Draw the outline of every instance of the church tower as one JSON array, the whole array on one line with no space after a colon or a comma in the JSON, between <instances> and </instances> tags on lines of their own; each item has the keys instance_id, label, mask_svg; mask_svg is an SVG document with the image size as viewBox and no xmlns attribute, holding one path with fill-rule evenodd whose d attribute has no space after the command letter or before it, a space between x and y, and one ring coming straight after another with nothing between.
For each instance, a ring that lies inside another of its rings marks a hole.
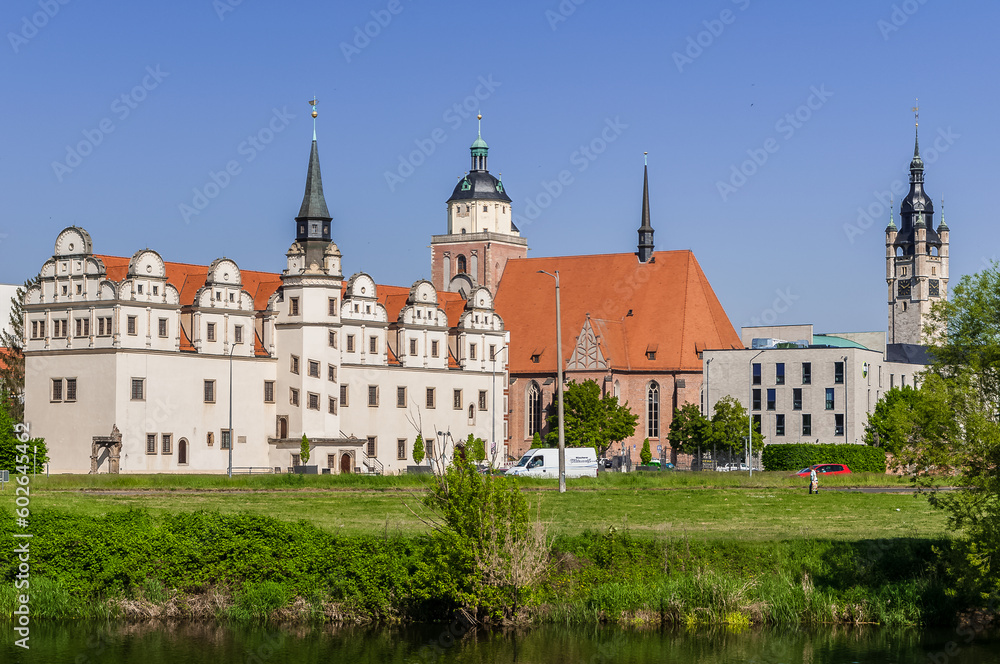
<instances>
[{"instance_id":1,"label":"church tower","mask_svg":"<svg viewBox=\"0 0 1000 664\"><path fill-rule=\"evenodd\" d=\"M527 243L513 222L512 202L500 180L488 171L488 147L481 135L481 115L479 115L480 125L479 135L471 147L471 170L460 179L447 203L447 234L432 236L432 283L436 289L470 294L476 286L485 286L494 294L508 260L527 257Z\"/></svg>"},{"instance_id":2,"label":"church tower","mask_svg":"<svg viewBox=\"0 0 1000 664\"><path fill-rule=\"evenodd\" d=\"M637 254L638 258L641 263L648 263L652 257L655 245L653 239L654 230L651 225L650 220L648 183L648 163L644 165L644 177L641 226L638 230L638 250Z\"/></svg>"},{"instance_id":3,"label":"church tower","mask_svg":"<svg viewBox=\"0 0 1000 664\"><path fill-rule=\"evenodd\" d=\"M933 303L946 298L949 273L949 229L944 220L943 208L941 223L934 229L934 205L924 189L924 165L919 153L918 122L914 153L910 166L910 188L900 207L900 226L898 230L891 216L886 231L886 276L888 287L888 343L925 345L929 342L923 327L930 322L929 316Z\"/></svg>"}]
</instances>

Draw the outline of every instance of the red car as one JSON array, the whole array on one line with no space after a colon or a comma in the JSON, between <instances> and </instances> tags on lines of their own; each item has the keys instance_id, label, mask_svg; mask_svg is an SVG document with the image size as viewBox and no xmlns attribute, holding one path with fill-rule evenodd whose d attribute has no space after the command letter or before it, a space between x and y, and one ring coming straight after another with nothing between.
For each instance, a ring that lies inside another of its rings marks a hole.
<instances>
[{"instance_id":1,"label":"red car","mask_svg":"<svg viewBox=\"0 0 1000 664\"><path fill-rule=\"evenodd\" d=\"M805 477L809 476L812 469L815 469L818 475L850 474L852 472L846 464L818 464L813 466L805 468L793 474L793 477Z\"/></svg>"}]
</instances>

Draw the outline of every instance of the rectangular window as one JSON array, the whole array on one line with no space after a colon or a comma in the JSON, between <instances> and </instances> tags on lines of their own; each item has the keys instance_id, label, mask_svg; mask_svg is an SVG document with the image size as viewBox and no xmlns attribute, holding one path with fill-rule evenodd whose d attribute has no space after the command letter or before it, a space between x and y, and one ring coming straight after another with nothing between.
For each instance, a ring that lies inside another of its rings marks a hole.
<instances>
[{"instance_id":1,"label":"rectangular window","mask_svg":"<svg viewBox=\"0 0 1000 664\"><path fill-rule=\"evenodd\" d=\"M430 409L435 408L435 388L429 386L426 390L426 407Z\"/></svg>"},{"instance_id":2,"label":"rectangular window","mask_svg":"<svg viewBox=\"0 0 1000 664\"><path fill-rule=\"evenodd\" d=\"M811 436L811 414L802 414L802 436Z\"/></svg>"},{"instance_id":3,"label":"rectangular window","mask_svg":"<svg viewBox=\"0 0 1000 664\"><path fill-rule=\"evenodd\" d=\"M844 362L834 362L834 380L835 384L842 384L844 381Z\"/></svg>"},{"instance_id":4,"label":"rectangular window","mask_svg":"<svg viewBox=\"0 0 1000 664\"><path fill-rule=\"evenodd\" d=\"M328 413L332 415L337 415L337 399L333 397L328 397Z\"/></svg>"},{"instance_id":5,"label":"rectangular window","mask_svg":"<svg viewBox=\"0 0 1000 664\"><path fill-rule=\"evenodd\" d=\"M409 355L413 356L417 355L417 339L409 339Z\"/></svg>"},{"instance_id":6,"label":"rectangular window","mask_svg":"<svg viewBox=\"0 0 1000 664\"><path fill-rule=\"evenodd\" d=\"M338 308L337 304L338 302L337 298L328 298L328 316L336 317L338 313Z\"/></svg>"},{"instance_id":7,"label":"rectangular window","mask_svg":"<svg viewBox=\"0 0 1000 664\"><path fill-rule=\"evenodd\" d=\"M55 338L63 338L67 336L66 332L67 330L67 320L53 320L53 334Z\"/></svg>"},{"instance_id":8,"label":"rectangular window","mask_svg":"<svg viewBox=\"0 0 1000 664\"><path fill-rule=\"evenodd\" d=\"M757 385L761 384L761 363L754 363L752 366L752 384Z\"/></svg>"},{"instance_id":9,"label":"rectangular window","mask_svg":"<svg viewBox=\"0 0 1000 664\"><path fill-rule=\"evenodd\" d=\"M770 387L767 391L767 410L772 411L776 409L776 390Z\"/></svg>"},{"instance_id":10,"label":"rectangular window","mask_svg":"<svg viewBox=\"0 0 1000 664\"><path fill-rule=\"evenodd\" d=\"M227 430L221 430L220 440L221 442L220 449L226 450L230 449L231 445L231 430L225 429Z\"/></svg>"},{"instance_id":11,"label":"rectangular window","mask_svg":"<svg viewBox=\"0 0 1000 664\"><path fill-rule=\"evenodd\" d=\"M347 352L354 352L355 348L355 335L349 333L346 337L347 348Z\"/></svg>"},{"instance_id":12,"label":"rectangular window","mask_svg":"<svg viewBox=\"0 0 1000 664\"><path fill-rule=\"evenodd\" d=\"M477 359L477 345L472 342L469 346L469 360L473 360Z\"/></svg>"},{"instance_id":13,"label":"rectangular window","mask_svg":"<svg viewBox=\"0 0 1000 664\"><path fill-rule=\"evenodd\" d=\"M289 312L291 316L299 316L299 299L296 297L291 297L290 300Z\"/></svg>"},{"instance_id":14,"label":"rectangular window","mask_svg":"<svg viewBox=\"0 0 1000 664\"><path fill-rule=\"evenodd\" d=\"M752 390L752 410L761 410L761 401L762 393L761 389L757 388Z\"/></svg>"},{"instance_id":15,"label":"rectangular window","mask_svg":"<svg viewBox=\"0 0 1000 664\"><path fill-rule=\"evenodd\" d=\"M168 335L168 319L164 318L160 318L158 321L158 336L161 338L166 338Z\"/></svg>"},{"instance_id":16,"label":"rectangular window","mask_svg":"<svg viewBox=\"0 0 1000 664\"><path fill-rule=\"evenodd\" d=\"M75 402L77 399L77 378L67 378L65 388L66 386L65 400L68 402Z\"/></svg>"},{"instance_id":17,"label":"rectangular window","mask_svg":"<svg viewBox=\"0 0 1000 664\"><path fill-rule=\"evenodd\" d=\"M43 321L39 321L39 338L44 338L46 335L46 321L42 320Z\"/></svg>"},{"instance_id":18,"label":"rectangular window","mask_svg":"<svg viewBox=\"0 0 1000 664\"><path fill-rule=\"evenodd\" d=\"M759 414L753 416L753 426L755 431L761 434L762 428L762 416Z\"/></svg>"},{"instance_id":19,"label":"rectangular window","mask_svg":"<svg viewBox=\"0 0 1000 664\"><path fill-rule=\"evenodd\" d=\"M337 366L330 364L332 365L328 365L328 382L337 382Z\"/></svg>"},{"instance_id":20,"label":"rectangular window","mask_svg":"<svg viewBox=\"0 0 1000 664\"><path fill-rule=\"evenodd\" d=\"M407 460L407 439L397 439L397 460Z\"/></svg>"},{"instance_id":21,"label":"rectangular window","mask_svg":"<svg viewBox=\"0 0 1000 664\"><path fill-rule=\"evenodd\" d=\"M348 386L345 384L341 384L339 391L339 400L340 406L344 407L348 407Z\"/></svg>"},{"instance_id":22,"label":"rectangular window","mask_svg":"<svg viewBox=\"0 0 1000 664\"><path fill-rule=\"evenodd\" d=\"M433 358L439 357L439 342L436 340L431 340L431 354ZM43 337L44 335L44 323L43 325Z\"/></svg>"},{"instance_id":23,"label":"rectangular window","mask_svg":"<svg viewBox=\"0 0 1000 664\"><path fill-rule=\"evenodd\" d=\"M172 454L172 438L171 434L161 434L161 454L166 455Z\"/></svg>"},{"instance_id":24,"label":"rectangular window","mask_svg":"<svg viewBox=\"0 0 1000 664\"><path fill-rule=\"evenodd\" d=\"M31 336L34 340L39 338L38 333L38 321L32 321L31 326L32 331ZM102 322L103 324L103 319Z\"/></svg>"},{"instance_id":25,"label":"rectangular window","mask_svg":"<svg viewBox=\"0 0 1000 664\"><path fill-rule=\"evenodd\" d=\"M785 363L776 363L775 374L775 381L777 385L783 385L785 382Z\"/></svg>"},{"instance_id":26,"label":"rectangular window","mask_svg":"<svg viewBox=\"0 0 1000 664\"><path fill-rule=\"evenodd\" d=\"M775 436L785 436L785 414L777 414L775 421Z\"/></svg>"},{"instance_id":27,"label":"rectangular window","mask_svg":"<svg viewBox=\"0 0 1000 664\"><path fill-rule=\"evenodd\" d=\"M368 457L377 457L377 441L376 437L370 436L367 438L366 453Z\"/></svg>"},{"instance_id":28,"label":"rectangular window","mask_svg":"<svg viewBox=\"0 0 1000 664\"><path fill-rule=\"evenodd\" d=\"M137 335L136 324L137 316L127 316L127 335Z\"/></svg>"},{"instance_id":29,"label":"rectangular window","mask_svg":"<svg viewBox=\"0 0 1000 664\"><path fill-rule=\"evenodd\" d=\"M320 410L319 401L319 394L313 393L308 393L308 408L311 410Z\"/></svg>"},{"instance_id":30,"label":"rectangular window","mask_svg":"<svg viewBox=\"0 0 1000 664\"><path fill-rule=\"evenodd\" d=\"M309 362L309 377L320 378L320 362L311 360Z\"/></svg>"},{"instance_id":31,"label":"rectangular window","mask_svg":"<svg viewBox=\"0 0 1000 664\"><path fill-rule=\"evenodd\" d=\"M145 399L144 392L144 378L133 378L131 381L131 400L141 401Z\"/></svg>"},{"instance_id":32,"label":"rectangular window","mask_svg":"<svg viewBox=\"0 0 1000 664\"><path fill-rule=\"evenodd\" d=\"M297 467L301 465L301 459L300 454L294 453L296 454L291 454L292 464L293 467Z\"/></svg>"},{"instance_id":33,"label":"rectangular window","mask_svg":"<svg viewBox=\"0 0 1000 664\"><path fill-rule=\"evenodd\" d=\"M211 322L210 321L207 325L206 335L207 341L212 342L216 341L216 324Z\"/></svg>"},{"instance_id":34,"label":"rectangular window","mask_svg":"<svg viewBox=\"0 0 1000 664\"><path fill-rule=\"evenodd\" d=\"M844 414L835 414L835 436L844 436Z\"/></svg>"},{"instance_id":35,"label":"rectangular window","mask_svg":"<svg viewBox=\"0 0 1000 664\"><path fill-rule=\"evenodd\" d=\"M75 321L75 336L79 337L83 335L83 319L76 318Z\"/></svg>"},{"instance_id":36,"label":"rectangular window","mask_svg":"<svg viewBox=\"0 0 1000 664\"><path fill-rule=\"evenodd\" d=\"M493 361L496 359L496 346L492 344L490 345L489 356L490 360Z\"/></svg>"},{"instance_id":37,"label":"rectangular window","mask_svg":"<svg viewBox=\"0 0 1000 664\"><path fill-rule=\"evenodd\" d=\"M826 388L825 397L825 410L833 410L835 407L835 388Z\"/></svg>"},{"instance_id":38,"label":"rectangular window","mask_svg":"<svg viewBox=\"0 0 1000 664\"><path fill-rule=\"evenodd\" d=\"M51 401L56 402L62 401L63 397L63 383L62 379L52 379L52 396Z\"/></svg>"},{"instance_id":39,"label":"rectangular window","mask_svg":"<svg viewBox=\"0 0 1000 664\"><path fill-rule=\"evenodd\" d=\"M371 336L369 340L369 352L373 354L378 353L378 338L375 336Z\"/></svg>"},{"instance_id":40,"label":"rectangular window","mask_svg":"<svg viewBox=\"0 0 1000 664\"><path fill-rule=\"evenodd\" d=\"M157 434L147 434L146 441L146 453L149 455L156 455L157 439Z\"/></svg>"},{"instance_id":41,"label":"rectangular window","mask_svg":"<svg viewBox=\"0 0 1000 664\"><path fill-rule=\"evenodd\" d=\"M487 411L487 390L480 390L479 392L478 407L480 411Z\"/></svg>"},{"instance_id":42,"label":"rectangular window","mask_svg":"<svg viewBox=\"0 0 1000 664\"><path fill-rule=\"evenodd\" d=\"M802 388L793 388L793 410L802 410Z\"/></svg>"},{"instance_id":43,"label":"rectangular window","mask_svg":"<svg viewBox=\"0 0 1000 664\"><path fill-rule=\"evenodd\" d=\"M328 345L333 348L337 348L337 332L334 330L328 330Z\"/></svg>"},{"instance_id":44,"label":"rectangular window","mask_svg":"<svg viewBox=\"0 0 1000 664\"><path fill-rule=\"evenodd\" d=\"M290 372L297 375L300 371L299 364L300 358L294 355L290 355Z\"/></svg>"},{"instance_id":45,"label":"rectangular window","mask_svg":"<svg viewBox=\"0 0 1000 664\"><path fill-rule=\"evenodd\" d=\"M204 380L204 403L215 403L215 380Z\"/></svg>"},{"instance_id":46,"label":"rectangular window","mask_svg":"<svg viewBox=\"0 0 1000 664\"><path fill-rule=\"evenodd\" d=\"M803 362L802 365L802 384L806 385L811 384L811 362Z\"/></svg>"},{"instance_id":47,"label":"rectangular window","mask_svg":"<svg viewBox=\"0 0 1000 664\"><path fill-rule=\"evenodd\" d=\"M236 325L234 329L234 343L239 344L243 344L243 325Z\"/></svg>"},{"instance_id":48,"label":"rectangular window","mask_svg":"<svg viewBox=\"0 0 1000 664\"><path fill-rule=\"evenodd\" d=\"M299 406L299 390L295 388L290 388L290 405L295 406Z\"/></svg>"},{"instance_id":49,"label":"rectangular window","mask_svg":"<svg viewBox=\"0 0 1000 664\"><path fill-rule=\"evenodd\" d=\"M460 410L463 408L462 397L462 390L456 388L453 392L453 408L456 410Z\"/></svg>"},{"instance_id":50,"label":"rectangular window","mask_svg":"<svg viewBox=\"0 0 1000 664\"><path fill-rule=\"evenodd\" d=\"M368 403L369 407L377 407L379 404L379 391L377 385L368 385Z\"/></svg>"},{"instance_id":51,"label":"rectangular window","mask_svg":"<svg viewBox=\"0 0 1000 664\"><path fill-rule=\"evenodd\" d=\"M264 403L274 403L275 400L274 395L274 391L275 381L264 381Z\"/></svg>"},{"instance_id":52,"label":"rectangular window","mask_svg":"<svg viewBox=\"0 0 1000 664\"><path fill-rule=\"evenodd\" d=\"M397 386L397 407L401 408L405 408L407 405L407 388L404 386Z\"/></svg>"}]
</instances>

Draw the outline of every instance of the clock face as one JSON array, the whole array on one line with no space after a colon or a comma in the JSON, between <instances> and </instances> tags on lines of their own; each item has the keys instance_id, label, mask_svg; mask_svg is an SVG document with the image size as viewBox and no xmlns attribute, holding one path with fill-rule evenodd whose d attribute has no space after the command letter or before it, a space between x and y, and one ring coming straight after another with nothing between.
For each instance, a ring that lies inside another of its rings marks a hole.
<instances>
[{"instance_id":1,"label":"clock face","mask_svg":"<svg viewBox=\"0 0 1000 664\"><path fill-rule=\"evenodd\" d=\"M900 280L898 284L898 296L902 298L902 297L909 298L911 294L911 288L910 279Z\"/></svg>"},{"instance_id":2,"label":"clock face","mask_svg":"<svg viewBox=\"0 0 1000 664\"><path fill-rule=\"evenodd\" d=\"M928 280L928 295L931 297L940 297L940 289L939 280L935 279Z\"/></svg>"}]
</instances>

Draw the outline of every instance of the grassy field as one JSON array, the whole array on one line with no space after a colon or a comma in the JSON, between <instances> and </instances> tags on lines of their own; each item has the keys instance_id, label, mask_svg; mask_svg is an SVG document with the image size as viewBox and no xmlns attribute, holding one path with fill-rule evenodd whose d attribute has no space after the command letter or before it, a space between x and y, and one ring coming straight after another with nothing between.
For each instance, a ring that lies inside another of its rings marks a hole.
<instances>
[{"instance_id":1,"label":"grassy field","mask_svg":"<svg viewBox=\"0 0 1000 664\"><path fill-rule=\"evenodd\" d=\"M758 473L752 480L744 473L604 474L599 479L570 480L567 494L559 495L552 481L522 480L521 485L539 507L552 535L573 535L587 530L628 529L635 534L674 538L761 540L811 538L850 540L905 537L938 537L946 535L944 515L930 507L922 495L824 491L820 495L808 496L804 480L788 478L788 473ZM415 534L428 530L418 515L427 516L420 500L429 478L416 476L374 478L357 476L263 476L227 478L216 476L103 476L40 476L32 482L32 510L51 508L85 516L136 507L156 514L207 509L228 513L248 511L287 520L304 519L328 531L349 534L380 532ZM889 476L859 474L826 478L822 486L907 486L907 480Z\"/></svg>"}]
</instances>

